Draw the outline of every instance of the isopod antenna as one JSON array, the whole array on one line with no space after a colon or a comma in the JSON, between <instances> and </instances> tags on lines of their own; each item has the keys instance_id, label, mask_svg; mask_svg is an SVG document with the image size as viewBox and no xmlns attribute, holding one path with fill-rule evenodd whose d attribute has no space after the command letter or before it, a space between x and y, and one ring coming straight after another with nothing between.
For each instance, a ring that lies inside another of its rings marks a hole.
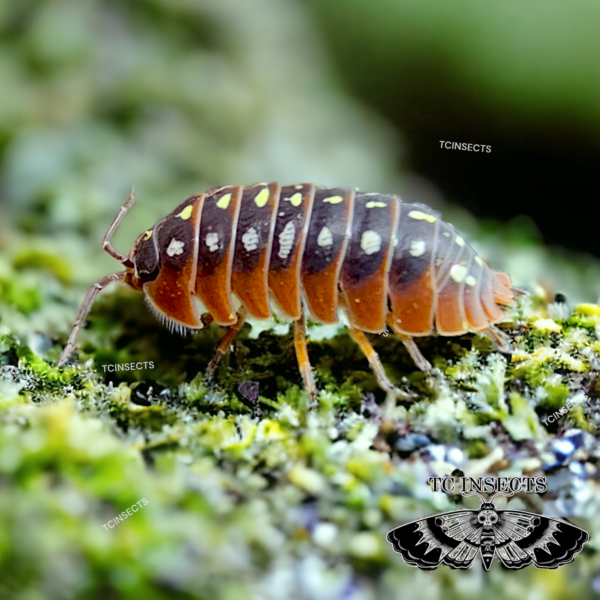
<instances>
[{"instance_id":1,"label":"isopod antenna","mask_svg":"<svg viewBox=\"0 0 600 600\"><path fill-rule=\"evenodd\" d=\"M74 346L76 337L88 314L92 304L97 294L113 282L120 281L127 282L130 275L129 271L127 270L106 276L97 281L89 290L82 304L67 343L56 366L60 367L68 358ZM135 201L134 189L132 189L129 199L122 207L110 226L104 237L102 244L102 249L118 260L128 269L133 266L129 258L116 250L110 242L112 236L126 214L133 205Z\"/></svg>"}]
</instances>

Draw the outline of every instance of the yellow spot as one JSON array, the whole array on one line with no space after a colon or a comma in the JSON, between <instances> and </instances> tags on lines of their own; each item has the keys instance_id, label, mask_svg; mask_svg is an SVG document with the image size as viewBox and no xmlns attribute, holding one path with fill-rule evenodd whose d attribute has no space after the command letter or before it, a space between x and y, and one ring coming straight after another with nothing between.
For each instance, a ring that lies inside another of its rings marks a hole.
<instances>
[{"instance_id":1,"label":"yellow spot","mask_svg":"<svg viewBox=\"0 0 600 600\"><path fill-rule=\"evenodd\" d=\"M420 211L412 211L407 215L411 218L417 220L424 220L428 222L433 223L436 221L436 217L432 215L427 214Z\"/></svg>"},{"instance_id":2,"label":"yellow spot","mask_svg":"<svg viewBox=\"0 0 600 600\"><path fill-rule=\"evenodd\" d=\"M256 196L254 200L255 204L260 208L264 207L267 203L269 199L270 193L268 188L265 188L259 192Z\"/></svg>"},{"instance_id":3,"label":"yellow spot","mask_svg":"<svg viewBox=\"0 0 600 600\"><path fill-rule=\"evenodd\" d=\"M463 238L459 236L457 236L454 241L460 247L464 246L465 243Z\"/></svg>"},{"instance_id":4,"label":"yellow spot","mask_svg":"<svg viewBox=\"0 0 600 600\"><path fill-rule=\"evenodd\" d=\"M483 260L478 256L475 257L475 261L479 266L483 266L485 264Z\"/></svg>"},{"instance_id":5,"label":"yellow spot","mask_svg":"<svg viewBox=\"0 0 600 600\"><path fill-rule=\"evenodd\" d=\"M302 193L299 192L294 194L291 198L285 198L285 201L289 201L294 207L298 207L302 202Z\"/></svg>"},{"instance_id":6,"label":"yellow spot","mask_svg":"<svg viewBox=\"0 0 600 600\"><path fill-rule=\"evenodd\" d=\"M388 205L384 202L376 201L369 201L366 203L366 207L370 209L371 208L379 207L382 208L387 206Z\"/></svg>"},{"instance_id":7,"label":"yellow spot","mask_svg":"<svg viewBox=\"0 0 600 600\"><path fill-rule=\"evenodd\" d=\"M466 321L462 321L462 327L464 330L468 330L469 328L468 322Z\"/></svg>"},{"instance_id":8,"label":"yellow spot","mask_svg":"<svg viewBox=\"0 0 600 600\"><path fill-rule=\"evenodd\" d=\"M333 196L328 198L323 199L323 203L337 204L342 202L344 197L340 196Z\"/></svg>"},{"instance_id":9,"label":"yellow spot","mask_svg":"<svg viewBox=\"0 0 600 600\"><path fill-rule=\"evenodd\" d=\"M469 276L466 277L465 282L467 285L471 286L475 286L476 284L476 280L474 277L469 275Z\"/></svg>"},{"instance_id":10,"label":"yellow spot","mask_svg":"<svg viewBox=\"0 0 600 600\"><path fill-rule=\"evenodd\" d=\"M153 232L152 228L151 230L147 230L144 235L143 241L147 241L148 240L152 237Z\"/></svg>"},{"instance_id":11,"label":"yellow spot","mask_svg":"<svg viewBox=\"0 0 600 600\"><path fill-rule=\"evenodd\" d=\"M216 206L222 209L226 209L229 205L232 198L232 194L230 193L223 196L217 201Z\"/></svg>"},{"instance_id":12,"label":"yellow spot","mask_svg":"<svg viewBox=\"0 0 600 600\"><path fill-rule=\"evenodd\" d=\"M454 264L450 271L450 276L455 282L460 283L464 279L468 272L468 270L465 266Z\"/></svg>"},{"instance_id":13,"label":"yellow spot","mask_svg":"<svg viewBox=\"0 0 600 600\"><path fill-rule=\"evenodd\" d=\"M179 213L180 214L175 215L183 220L188 220L191 216L193 211L193 207L194 206L190 205L185 208Z\"/></svg>"},{"instance_id":14,"label":"yellow spot","mask_svg":"<svg viewBox=\"0 0 600 600\"><path fill-rule=\"evenodd\" d=\"M537 319L532 325L538 330L545 333L554 332L559 332L562 330L562 326L551 319Z\"/></svg>"}]
</instances>

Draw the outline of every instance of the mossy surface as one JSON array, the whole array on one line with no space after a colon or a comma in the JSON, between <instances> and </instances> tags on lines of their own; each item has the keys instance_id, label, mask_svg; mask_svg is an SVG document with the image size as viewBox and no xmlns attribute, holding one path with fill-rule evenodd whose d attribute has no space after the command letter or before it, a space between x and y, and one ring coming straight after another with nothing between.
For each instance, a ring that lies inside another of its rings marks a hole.
<instances>
[{"instance_id":1,"label":"mossy surface","mask_svg":"<svg viewBox=\"0 0 600 600\"><path fill-rule=\"evenodd\" d=\"M0 589L3 597L57 597L67 589L70 597L239 598L245 597L356 598L394 597L398 586L417 586L421 576L396 556L384 536L389 529L419 516L453 508L455 500L427 489L428 476L450 474L457 468L472 476L488 473L547 475L550 489L543 497L512 499L511 505L569 518L589 531L593 540L574 563L557 571L552 585L585 593L597 564L593 541L598 532L596 466L600 454L596 446L600 316L600 305L580 305L566 319L549 319L547 307L532 294L511 311L502 327L516 346L512 357L497 353L483 335L420 339L420 347L440 372L433 378L416 371L401 343L393 335L371 337L390 375L404 394L393 414L394 428L381 438L382 395L360 352L343 330L308 345L320 390L318 408L311 410L297 371L290 333L256 332L246 326L209 384L201 375L223 330L216 326L187 339L169 334L146 312L141 295L122 289L99 299L76 352L64 368L54 367L67 332L41 342L37 332L29 341L13 334L4 320L0 340ZM478 565L468 573L440 569L428 575L428 589L444 589L444 597L464 596L464 580L476 582L482 575ZM532 569L510 575L515 584L546 590L546 581ZM153 361L155 370L108 373L101 365ZM502 569L496 565L486 578L494 597L507 597ZM102 526L144 498L148 503L111 529ZM576 406L552 423L543 421L577 396ZM558 453L556 443L579 439L567 456ZM243 382L258 382L258 395L240 393ZM314 339L323 336L322 326L309 327Z\"/></svg>"},{"instance_id":2,"label":"mossy surface","mask_svg":"<svg viewBox=\"0 0 600 600\"><path fill-rule=\"evenodd\" d=\"M398 168L403 147L389 126L341 90L304 4L289 0L176 2L161 0L122 3L99 0L40 0L0 4L0 177L0 600L130 599L359 600L409 598L586 598L600 569L597 423L600 392L600 306L592 304L600 290L600 265L589 257L577 257L542 246L530 221L479 224L457 206L438 206L493 267L505 270L530 293L501 326L516 346L512 358L497 353L484 335L419 339L421 350L439 371L433 378L416 370L402 344L392 335L371 337L390 377L402 391L388 436L380 436L382 391L344 327L309 326L309 350L320 394L314 411L302 387L288 326L277 322L247 324L210 383L202 376L224 330L213 325L194 336L177 337L157 323L139 294L120 285L99 295L68 364L55 367L85 293L95 280L120 267L98 248L106 230L134 184L138 201L113 238L115 246L126 253L135 238L183 200L214 185L274 180L289 183L305 181L407 195L414 201L442 203L430 186ZM428 574L407 566L384 539L389 529L422 516L452 509L456 499L429 491L427 477L452 473L456 468L473 477L485 473L547 475L550 490L543 496L517 497L510 505L569 519L589 531L592 540L572 564L548 573L531 568L508 574L497 564L486 574L478 563L465 573L442 568ZM144 369L109 371L108 366L141 362ZM566 293L570 306L551 302L557 290ZM133 513L110 529L107 524L129 509Z\"/></svg>"}]
</instances>

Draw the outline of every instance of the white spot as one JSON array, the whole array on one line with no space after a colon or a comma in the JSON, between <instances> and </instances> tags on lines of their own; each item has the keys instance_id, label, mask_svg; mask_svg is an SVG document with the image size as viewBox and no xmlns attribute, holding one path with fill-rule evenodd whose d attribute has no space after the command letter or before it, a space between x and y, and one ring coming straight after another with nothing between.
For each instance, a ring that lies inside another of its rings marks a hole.
<instances>
[{"instance_id":1,"label":"white spot","mask_svg":"<svg viewBox=\"0 0 600 600\"><path fill-rule=\"evenodd\" d=\"M317 244L321 247L330 246L333 242L333 237L331 232L328 227L323 227L320 232L317 239Z\"/></svg>"},{"instance_id":2,"label":"white spot","mask_svg":"<svg viewBox=\"0 0 600 600\"><path fill-rule=\"evenodd\" d=\"M245 250L249 252L257 249L259 240L258 234L255 228L251 227L242 235L242 240Z\"/></svg>"},{"instance_id":3,"label":"white spot","mask_svg":"<svg viewBox=\"0 0 600 600\"><path fill-rule=\"evenodd\" d=\"M219 237L217 233L213 232L206 234L205 244L209 247L210 252L213 252L219 249Z\"/></svg>"},{"instance_id":4,"label":"white spot","mask_svg":"<svg viewBox=\"0 0 600 600\"><path fill-rule=\"evenodd\" d=\"M470 286L475 286L476 284L476 279L472 276L470 275L465 278L465 283Z\"/></svg>"},{"instance_id":5,"label":"white spot","mask_svg":"<svg viewBox=\"0 0 600 600\"><path fill-rule=\"evenodd\" d=\"M475 261L479 266L483 266L484 264L483 260L478 256L475 257Z\"/></svg>"},{"instance_id":6,"label":"white spot","mask_svg":"<svg viewBox=\"0 0 600 600\"><path fill-rule=\"evenodd\" d=\"M182 255L184 248L184 242L180 241L173 238L170 243L166 251L167 255L171 257L175 255Z\"/></svg>"},{"instance_id":7,"label":"white spot","mask_svg":"<svg viewBox=\"0 0 600 600\"><path fill-rule=\"evenodd\" d=\"M460 247L464 246L465 243L463 238L459 236L457 236L454 241Z\"/></svg>"},{"instance_id":8,"label":"white spot","mask_svg":"<svg viewBox=\"0 0 600 600\"><path fill-rule=\"evenodd\" d=\"M297 185L296 184L295 189L303 189L304 186L301 184Z\"/></svg>"},{"instance_id":9,"label":"white spot","mask_svg":"<svg viewBox=\"0 0 600 600\"><path fill-rule=\"evenodd\" d=\"M452 236L451 235L449 232L443 232L443 236L448 238Z\"/></svg>"},{"instance_id":10,"label":"white spot","mask_svg":"<svg viewBox=\"0 0 600 600\"><path fill-rule=\"evenodd\" d=\"M421 211L416 210L409 212L408 216L413 219L418 220L424 220L428 222L433 223L436 221L436 217L423 212Z\"/></svg>"},{"instance_id":11,"label":"white spot","mask_svg":"<svg viewBox=\"0 0 600 600\"><path fill-rule=\"evenodd\" d=\"M458 283L462 282L466 275L467 275L468 271L467 267L457 264L452 266L450 272L450 276L454 281Z\"/></svg>"},{"instance_id":12,"label":"white spot","mask_svg":"<svg viewBox=\"0 0 600 600\"><path fill-rule=\"evenodd\" d=\"M412 242L410 248L410 252L411 256L416 257L422 256L426 250L426 245L425 241L418 240Z\"/></svg>"},{"instance_id":13,"label":"white spot","mask_svg":"<svg viewBox=\"0 0 600 600\"><path fill-rule=\"evenodd\" d=\"M278 255L281 259L286 259L289 255L292 249L295 237L295 227L292 221L289 221L285 226L283 230L279 236L279 243L280 247Z\"/></svg>"},{"instance_id":14,"label":"white spot","mask_svg":"<svg viewBox=\"0 0 600 600\"><path fill-rule=\"evenodd\" d=\"M361 249L368 255L373 254L380 251L381 245L381 239L380 235L376 231L368 230L363 233L361 239Z\"/></svg>"}]
</instances>

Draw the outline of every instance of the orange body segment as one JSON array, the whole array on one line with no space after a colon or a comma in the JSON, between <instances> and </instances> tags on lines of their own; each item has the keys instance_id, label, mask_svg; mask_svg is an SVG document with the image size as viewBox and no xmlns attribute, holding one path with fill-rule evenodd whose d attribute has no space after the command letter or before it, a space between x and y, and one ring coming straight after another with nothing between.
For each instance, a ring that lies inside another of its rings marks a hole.
<instances>
[{"instance_id":1,"label":"orange body segment","mask_svg":"<svg viewBox=\"0 0 600 600\"><path fill-rule=\"evenodd\" d=\"M375 333L382 333L385 329L388 310L388 275L393 254L393 242L399 218L399 201L398 197L369 194L356 195L351 239L340 276L340 286L344 295L344 305L346 314L352 326L360 330Z\"/></svg>"},{"instance_id":2,"label":"orange body segment","mask_svg":"<svg viewBox=\"0 0 600 600\"><path fill-rule=\"evenodd\" d=\"M342 188L337 188L332 190L318 189L316 193L301 270L302 285L306 301L313 319L325 323L333 324L337 322L339 276L344 259L352 223L354 191Z\"/></svg>"},{"instance_id":3,"label":"orange body segment","mask_svg":"<svg viewBox=\"0 0 600 600\"><path fill-rule=\"evenodd\" d=\"M421 336L430 335L433 330L433 316L435 308L435 293L431 274L431 270L428 266L420 277L409 282L390 288L390 300L392 317L391 321L394 325L394 330L403 334L411 336Z\"/></svg>"},{"instance_id":4,"label":"orange body segment","mask_svg":"<svg viewBox=\"0 0 600 600\"><path fill-rule=\"evenodd\" d=\"M478 295L479 289L474 286L465 286L464 295L464 304L465 314L468 324L468 329L471 331L478 331L486 328L490 325Z\"/></svg>"},{"instance_id":5,"label":"orange body segment","mask_svg":"<svg viewBox=\"0 0 600 600\"><path fill-rule=\"evenodd\" d=\"M314 184L303 184L296 186L284 186L281 190L276 227L273 238L272 250L268 276L268 286L281 310L289 317L297 321L301 316L301 266L306 242L307 230L314 202L315 188Z\"/></svg>"},{"instance_id":6,"label":"orange body segment","mask_svg":"<svg viewBox=\"0 0 600 600\"><path fill-rule=\"evenodd\" d=\"M195 292L219 325L232 325L238 321L232 302L231 293L231 271L236 230L243 187L239 186L228 186L206 194L201 215L198 258L198 267L195 288Z\"/></svg>"},{"instance_id":7,"label":"orange body segment","mask_svg":"<svg viewBox=\"0 0 600 600\"><path fill-rule=\"evenodd\" d=\"M468 329L468 325L461 296L462 289L460 284L450 279L439 293L437 299L437 305L435 315L436 331L442 335L450 336L464 334Z\"/></svg>"},{"instance_id":8,"label":"orange body segment","mask_svg":"<svg viewBox=\"0 0 600 600\"><path fill-rule=\"evenodd\" d=\"M202 196L191 198L189 205L178 214L172 213L146 234L158 238L158 242L165 250L156 279L143 284L143 291L156 310L165 317L183 326L200 330L203 326L198 314L193 294L197 270L198 234L202 201Z\"/></svg>"},{"instance_id":9,"label":"orange body segment","mask_svg":"<svg viewBox=\"0 0 600 600\"><path fill-rule=\"evenodd\" d=\"M307 275L303 277L303 288L311 316L315 320L327 324L332 324L337 323L338 291L338 264L332 264L323 271L315 275Z\"/></svg>"},{"instance_id":10,"label":"orange body segment","mask_svg":"<svg viewBox=\"0 0 600 600\"><path fill-rule=\"evenodd\" d=\"M516 304L512 290L512 283L509 275L506 273L498 271L492 271L491 274L494 282L493 286L494 290L494 298L497 303L511 306Z\"/></svg>"},{"instance_id":11,"label":"orange body segment","mask_svg":"<svg viewBox=\"0 0 600 600\"><path fill-rule=\"evenodd\" d=\"M235 253L231 277L232 291L246 307L251 316L261 319L270 318L271 314L268 287L268 276L275 220L274 216L278 206L281 187L277 182L266 185L262 184L245 188L242 198L235 245Z\"/></svg>"},{"instance_id":12,"label":"orange body segment","mask_svg":"<svg viewBox=\"0 0 600 600\"><path fill-rule=\"evenodd\" d=\"M494 275L489 269L483 270L482 286L480 291L481 297L481 303L490 323L496 323L504 319L504 313L498 305L495 300L493 283L492 278Z\"/></svg>"}]
</instances>

